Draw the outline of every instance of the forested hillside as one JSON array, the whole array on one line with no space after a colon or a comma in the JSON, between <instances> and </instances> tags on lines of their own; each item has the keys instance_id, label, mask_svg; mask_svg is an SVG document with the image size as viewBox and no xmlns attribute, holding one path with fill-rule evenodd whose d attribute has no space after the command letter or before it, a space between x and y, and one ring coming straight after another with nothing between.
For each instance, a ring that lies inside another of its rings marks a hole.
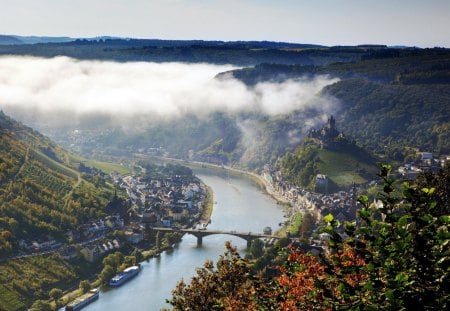
<instances>
[{"instance_id":1,"label":"forested hillside","mask_svg":"<svg viewBox=\"0 0 450 311\"><path fill-rule=\"evenodd\" d=\"M70 265L57 254L49 255L18 257L30 251L23 248L35 241L40 243L53 240L63 244L67 242L65 234L68 230L76 228L89 221L106 215L108 204L113 198L115 193L114 186L106 181L101 174L94 176L77 171L78 163L73 165L69 162L74 158L65 151L40 134L8 117L0 111L0 310L25 310L35 299L47 299L49 290L55 287L65 288L78 284L80 277L89 278L89 271L82 261Z\"/></svg>"},{"instance_id":2,"label":"forested hillside","mask_svg":"<svg viewBox=\"0 0 450 311\"><path fill-rule=\"evenodd\" d=\"M47 240L51 238L62 241L64 233L70 228L74 228L90 219L94 219L104 215L103 210L114 195L114 187L103 181L94 185L82 179L80 173L68 165L68 154L41 135L0 113L0 256L5 257L19 249L19 241L24 240L28 242L37 239Z\"/></svg>"},{"instance_id":3,"label":"forested hillside","mask_svg":"<svg viewBox=\"0 0 450 311\"><path fill-rule=\"evenodd\" d=\"M333 77L339 77L341 81L327 87L322 91L323 95L338 99L340 105L336 118L340 128L356 140L359 144L372 151L397 160L403 160L409 156L411 148L445 154L450 152L450 110L448 106L450 99L450 52L446 49L380 49L363 56L359 62L337 63L324 66L280 65L264 64L250 68L246 68L226 73L250 85L265 81L280 81L309 77L319 74L327 74Z\"/></svg>"}]
</instances>

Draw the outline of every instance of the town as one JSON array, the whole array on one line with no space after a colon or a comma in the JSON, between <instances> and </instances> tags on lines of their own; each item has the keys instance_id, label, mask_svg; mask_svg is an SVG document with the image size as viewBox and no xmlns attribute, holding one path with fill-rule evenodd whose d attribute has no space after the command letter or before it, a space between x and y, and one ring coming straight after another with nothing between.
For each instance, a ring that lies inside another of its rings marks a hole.
<instances>
[{"instance_id":1,"label":"town","mask_svg":"<svg viewBox=\"0 0 450 311\"><path fill-rule=\"evenodd\" d=\"M147 248L154 246L151 241L143 241L146 237L146 227L162 227L189 228L199 222L207 194L206 186L188 170L184 175L173 175L151 179L145 174L146 169L140 166L144 176L133 175L123 176L113 171L110 176L112 182L119 188L123 189L128 197L128 208L126 213L110 215L105 218L83 224L76 228L67 231L64 237L64 241L48 237L44 239L29 241L21 240L20 245L21 251L10 258L20 258L57 252L66 260L82 257L89 262L94 262L111 252L123 248L125 244L135 246L141 244ZM90 170L86 166L83 170ZM206 229L207 223L203 224ZM174 168L181 167L175 165Z\"/></svg>"}]
</instances>

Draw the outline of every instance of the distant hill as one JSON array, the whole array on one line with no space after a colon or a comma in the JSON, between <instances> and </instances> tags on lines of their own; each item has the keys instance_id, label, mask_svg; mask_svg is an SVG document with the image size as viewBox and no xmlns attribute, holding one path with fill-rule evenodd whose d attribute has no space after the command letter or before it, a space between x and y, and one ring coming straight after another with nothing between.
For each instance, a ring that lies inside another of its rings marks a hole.
<instances>
[{"instance_id":1,"label":"distant hill","mask_svg":"<svg viewBox=\"0 0 450 311\"><path fill-rule=\"evenodd\" d=\"M336 62L346 62L359 60L367 52L367 48L352 47L348 48L328 48L320 45L262 41L228 41L179 40L133 39L101 37L97 38L75 39L58 38L51 42L49 37L41 42L36 37L32 44L10 45L0 45L0 55L28 55L44 57L65 56L80 59L87 59L125 61L180 62L230 64L245 66L266 63L315 65L329 64ZM24 43L25 38L17 38ZM33 38L27 38L29 43Z\"/></svg>"},{"instance_id":2,"label":"distant hill","mask_svg":"<svg viewBox=\"0 0 450 311\"><path fill-rule=\"evenodd\" d=\"M74 41L75 39L73 38L67 37L63 37L29 36L6 35L5 35L0 35L0 45L21 45L25 44L48 43L57 43Z\"/></svg>"},{"instance_id":3,"label":"distant hill","mask_svg":"<svg viewBox=\"0 0 450 311\"><path fill-rule=\"evenodd\" d=\"M450 101L450 50L441 48L427 49L384 49L380 48L362 56L361 61L331 64L322 66L312 66L273 64L264 64L232 71L223 74L230 75L250 85L266 81L282 82L288 79L306 78L321 74L341 78L339 82L324 88L322 95L338 99L341 106L336 118L342 130L350 135L360 144L372 151L401 161L408 157L408 151L412 148L444 154L450 153L450 111L447 106Z\"/></svg>"},{"instance_id":4,"label":"distant hill","mask_svg":"<svg viewBox=\"0 0 450 311\"><path fill-rule=\"evenodd\" d=\"M209 40L174 40L152 39L127 38L108 36L103 36L84 38L61 37L37 36L0 35L0 40L4 38L4 42L0 41L0 44L25 44L48 43L58 43L75 42L78 44L89 42L93 44L97 42L101 43L105 43L109 45L122 46L142 47L146 46L159 47L190 46L196 45L201 46L222 46L246 48L250 49L261 48L290 48L299 49L322 48L326 46L315 44L309 44L282 42L266 41L231 41ZM7 39L12 41L9 41L13 43L8 43Z\"/></svg>"},{"instance_id":5,"label":"distant hill","mask_svg":"<svg viewBox=\"0 0 450 311\"><path fill-rule=\"evenodd\" d=\"M23 41L20 40L13 36L4 35L0 35L0 45L10 45L19 44L23 44Z\"/></svg>"}]
</instances>

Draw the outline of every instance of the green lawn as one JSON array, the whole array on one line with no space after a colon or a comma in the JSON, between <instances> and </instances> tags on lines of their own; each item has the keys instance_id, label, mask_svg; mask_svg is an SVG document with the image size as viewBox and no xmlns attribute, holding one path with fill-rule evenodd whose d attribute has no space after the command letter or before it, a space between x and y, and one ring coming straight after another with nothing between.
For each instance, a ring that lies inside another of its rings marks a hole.
<instances>
[{"instance_id":1,"label":"green lawn","mask_svg":"<svg viewBox=\"0 0 450 311\"><path fill-rule=\"evenodd\" d=\"M105 162L98 161L94 160L88 160L84 162L83 162L86 166L93 167L101 170L109 174L113 171L115 171L123 175L130 174L131 170L127 167L117 163Z\"/></svg>"},{"instance_id":2,"label":"green lawn","mask_svg":"<svg viewBox=\"0 0 450 311\"><path fill-rule=\"evenodd\" d=\"M336 152L328 150L319 150L319 157L321 161L318 166L320 172L327 175L338 187L347 187L351 186L353 182L359 184L367 182L365 177L358 173L358 169L362 169L375 176L377 169L375 165L369 160L361 158L349 152Z\"/></svg>"},{"instance_id":3,"label":"green lawn","mask_svg":"<svg viewBox=\"0 0 450 311\"><path fill-rule=\"evenodd\" d=\"M77 166L81 163L89 167L93 167L99 169L108 174L109 174L113 171L115 171L123 175L131 174L131 169L126 166L119 164L120 163L105 162L94 160L89 160L84 158L80 156L71 154L70 157L70 161L72 165Z\"/></svg>"}]
</instances>

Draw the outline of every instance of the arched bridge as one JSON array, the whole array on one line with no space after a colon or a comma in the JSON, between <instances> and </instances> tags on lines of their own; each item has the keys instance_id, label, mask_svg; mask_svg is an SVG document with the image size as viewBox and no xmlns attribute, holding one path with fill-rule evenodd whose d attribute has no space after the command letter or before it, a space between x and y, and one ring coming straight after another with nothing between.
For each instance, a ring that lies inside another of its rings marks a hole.
<instances>
[{"instance_id":1,"label":"arched bridge","mask_svg":"<svg viewBox=\"0 0 450 311\"><path fill-rule=\"evenodd\" d=\"M254 233L250 232L247 233L234 231L210 230L202 229L181 229L175 228L157 227L153 227L152 230L162 232L169 232L171 233L176 232L184 234L189 234L194 235L197 239L197 245L202 245L203 237L210 235L220 234L231 235L236 236L243 239L247 241L247 247L249 247L251 243L254 239L264 238L269 239L279 239L279 237L270 235Z\"/></svg>"}]
</instances>

